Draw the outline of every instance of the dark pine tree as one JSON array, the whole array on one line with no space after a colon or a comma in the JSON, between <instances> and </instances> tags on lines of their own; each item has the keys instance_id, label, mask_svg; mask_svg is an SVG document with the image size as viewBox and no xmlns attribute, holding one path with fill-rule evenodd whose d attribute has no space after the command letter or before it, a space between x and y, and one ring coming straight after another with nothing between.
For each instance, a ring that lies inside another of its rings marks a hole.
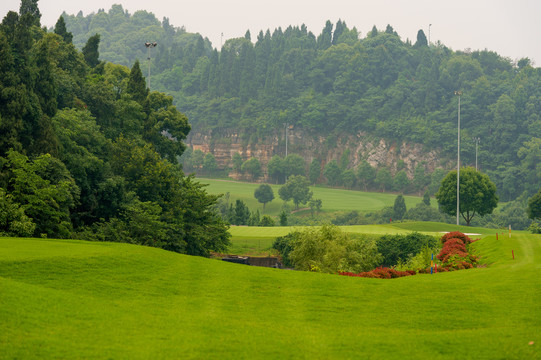
<instances>
[{"instance_id":1,"label":"dark pine tree","mask_svg":"<svg viewBox=\"0 0 541 360\"><path fill-rule=\"evenodd\" d=\"M148 90L146 86L146 83L141 71L139 62L137 59L132 67L128 80L127 89L127 93L132 96L133 100L141 104L144 102L148 94Z\"/></svg>"},{"instance_id":2,"label":"dark pine tree","mask_svg":"<svg viewBox=\"0 0 541 360\"><path fill-rule=\"evenodd\" d=\"M19 13L21 17L26 16L24 15L31 16L32 18L32 25L34 25L40 27L40 24L41 14L38 7L38 0L22 0L21 3Z\"/></svg>"},{"instance_id":3,"label":"dark pine tree","mask_svg":"<svg viewBox=\"0 0 541 360\"><path fill-rule=\"evenodd\" d=\"M342 20L338 20L338 21L336 24L335 30L333 34L332 43L334 45L338 44L339 37L342 35L347 28L346 23L341 21Z\"/></svg>"},{"instance_id":4,"label":"dark pine tree","mask_svg":"<svg viewBox=\"0 0 541 360\"><path fill-rule=\"evenodd\" d=\"M11 48L3 31L0 31L0 87L2 90L0 93L0 135L0 156L4 156L10 148L21 152L22 148L19 138L19 134L23 127L21 115L23 113L24 105L23 100L25 97L24 87L19 85L20 80L15 70L15 61L12 53Z\"/></svg>"},{"instance_id":5,"label":"dark pine tree","mask_svg":"<svg viewBox=\"0 0 541 360\"><path fill-rule=\"evenodd\" d=\"M66 43L72 43L73 36L72 33L67 31L65 22L63 16L60 16L55 26L54 31L54 32L62 37Z\"/></svg>"},{"instance_id":6,"label":"dark pine tree","mask_svg":"<svg viewBox=\"0 0 541 360\"><path fill-rule=\"evenodd\" d=\"M417 34L417 40L415 44L414 43L414 47L418 48L419 47L428 46L428 42L423 30L421 29L420 29Z\"/></svg>"},{"instance_id":7,"label":"dark pine tree","mask_svg":"<svg viewBox=\"0 0 541 360\"><path fill-rule=\"evenodd\" d=\"M99 63L99 49L98 51L100 40L100 34L95 34L89 38L82 50L84 57L85 61L90 67L95 68Z\"/></svg>"},{"instance_id":8,"label":"dark pine tree","mask_svg":"<svg viewBox=\"0 0 541 360\"><path fill-rule=\"evenodd\" d=\"M331 46L332 44L332 33L333 25L328 19L325 26L325 27L322 31L322 33L318 36L317 41L317 46L319 50L325 50Z\"/></svg>"}]
</instances>

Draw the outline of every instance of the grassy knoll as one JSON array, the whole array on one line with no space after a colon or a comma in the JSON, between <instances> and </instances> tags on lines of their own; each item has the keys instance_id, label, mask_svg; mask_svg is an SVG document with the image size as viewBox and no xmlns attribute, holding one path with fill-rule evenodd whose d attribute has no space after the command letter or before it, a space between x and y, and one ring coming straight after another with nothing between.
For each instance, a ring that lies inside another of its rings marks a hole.
<instances>
[{"instance_id":1,"label":"grassy knoll","mask_svg":"<svg viewBox=\"0 0 541 360\"><path fill-rule=\"evenodd\" d=\"M317 187L310 187L313 192L313 197L322 200L323 206L322 210L327 212L340 211L350 211L354 210L363 211L370 211L379 210L386 206L392 206L397 195L385 193L370 193L358 191ZM229 192L231 201L238 199L243 200L252 211L258 209L261 213L264 207L254 197L254 191L261 184L220 180L197 178L203 184L209 184L207 191L212 194L224 194ZM278 192L280 185L271 185L274 192L275 198L272 202L267 204L264 214L273 215L278 215L282 206L283 202L279 197ZM421 202L423 198L412 196L405 196L406 206L410 208ZM294 204L290 202L292 209Z\"/></svg>"},{"instance_id":2,"label":"grassy knoll","mask_svg":"<svg viewBox=\"0 0 541 360\"><path fill-rule=\"evenodd\" d=\"M151 358L307 358L324 359L341 358L402 359L534 359L540 357L541 333L541 308L538 303L541 289L541 236L517 234L510 239L488 236L474 244L489 267L434 275L422 275L390 280L366 279L252 267L181 255L157 249L125 244L97 243L35 239L0 238L0 358L103 358L126 359ZM516 260L511 259L511 249L515 254Z\"/></svg>"}]
</instances>

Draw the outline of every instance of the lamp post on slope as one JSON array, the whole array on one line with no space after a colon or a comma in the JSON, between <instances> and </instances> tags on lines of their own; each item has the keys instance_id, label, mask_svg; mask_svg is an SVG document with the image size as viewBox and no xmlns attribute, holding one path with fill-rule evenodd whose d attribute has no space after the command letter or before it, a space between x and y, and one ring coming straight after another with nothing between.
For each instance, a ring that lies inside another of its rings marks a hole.
<instances>
[{"instance_id":1,"label":"lamp post on slope","mask_svg":"<svg viewBox=\"0 0 541 360\"><path fill-rule=\"evenodd\" d=\"M150 72L151 51L150 50L158 45L157 44L156 42L150 43L152 42L146 42L145 45L147 47L148 51L148 86L149 92L151 88L151 84L150 79L151 79Z\"/></svg>"},{"instance_id":2,"label":"lamp post on slope","mask_svg":"<svg viewBox=\"0 0 541 360\"><path fill-rule=\"evenodd\" d=\"M459 225L459 218L460 198L460 194L459 196L460 190L460 98L463 92L459 91L455 91L454 94L459 97L458 98L458 145L457 154L458 152L457 159L457 205L456 224Z\"/></svg>"},{"instance_id":3,"label":"lamp post on slope","mask_svg":"<svg viewBox=\"0 0 541 360\"><path fill-rule=\"evenodd\" d=\"M478 137L474 137L474 141L476 142L476 146L475 159L475 164L476 172L478 169L478 147L480 142L480 138Z\"/></svg>"}]
</instances>

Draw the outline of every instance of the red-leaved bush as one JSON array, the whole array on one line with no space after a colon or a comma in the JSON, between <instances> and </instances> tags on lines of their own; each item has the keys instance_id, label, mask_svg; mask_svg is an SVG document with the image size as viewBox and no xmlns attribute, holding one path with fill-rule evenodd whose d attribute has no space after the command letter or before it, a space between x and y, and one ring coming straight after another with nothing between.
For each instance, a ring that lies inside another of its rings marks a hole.
<instances>
[{"instance_id":1,"label":"red-leaved bush","mask_svg":"<svg viewBox=\"0 0 541 360\"><path fill-rule=\"evenodd\" d=\"M453 238L446 241L437 257L444 265L450 257L454 255L461 257L466 257L468 254L466 247L464 243L461 239L457 238Z\"/></svg>"},{"instance_id":2,"label":"red-leaved bush","mask_svg":"<svg viewBox=\"0 0 541 360\"><path fill-rule=\"evenodd\" d=\"M407 276L415 275L417 273L412 270L403 271L399 271L392 268L384 267L379 267L375 269L367 272L358 273L344 272L340 271L339 274L340 275L355 277L375 278L386 279L397 278Z\"/></svg>"},{"instance_id":3,"label":"red-leaved bush","mask_svg":"<svg viewBox=\"0 0 541 360\"><path fill-rule=\"evenodd\" d=\"M472 241L468 236L460 232L451 232L442 236L441 241L443 245L442 249L436 257L441 261L444 268L451 268L456 270L472 268L479 259L475 256L468 253L468 246Z\"/></svg>"},{"instance_id":4,"label":"red-leaved bush","mask_svg":"<svg viewBox=\"0 0 541 360\"><path fill-rule=\"evenodd\" d=\"M448 240L453 239L461 239L464 245L468 245L473 242L467 235L458 231L454 231L456 232L450 232L443 235L440 240L442 244L445 244Z\"/></svg>"}]
</instances>

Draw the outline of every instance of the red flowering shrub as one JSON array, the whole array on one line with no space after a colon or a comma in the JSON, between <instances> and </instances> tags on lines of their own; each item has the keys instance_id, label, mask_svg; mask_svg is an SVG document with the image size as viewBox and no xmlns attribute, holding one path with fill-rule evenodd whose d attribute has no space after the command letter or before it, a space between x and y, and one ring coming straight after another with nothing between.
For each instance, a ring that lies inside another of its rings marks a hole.
<instances>
[{"instance_id":1,"label":"red flowering shrub","mask_svg":"<svg viewBox=\"0 0 541 360\"><path fill-rule=\"evenodd\" d=\"M445 244L448 240L453 239L460 239L465 244L463 245L468 245L473 242L468 236L458 231L454 231L456 232L450 232L443 235L440 240L442 244Z\"/></svg>"},{"instance_id":2,"label":"red flowering shrub","mask_svg":"<svg viewBox=\"0 0 541 360\"><path fill-rule=\"evenodd\" d=\"M448 259L452 256L458 256L464 258L468 256L468 251L467 253L466 247L462 240L458 238L454 238L446 241L443 246L441 252L436 256L443 264L447 263Z\"/></svg>"},{"instance_id":3,"label":"red flowering shrub","mask_svg":"<svg viewBox=\"0 0 541 360\"><path fill-rule=\"evenodd\" d=\"M398 271L392 268L384 267L379 267L371 271L359 273L343 272L339 272L340 275L355 277L375 278L386 279L397 278L407 276L415 275L417 273L412 270L402 271Z\"/></svg>"},{"instance_id":4,"label":"red flowering shrub","mask_svg":"<svg viewBox=\"0 0 541 360\"><path fill-rule=\"evenodd\" d=\"M441 251L436 257L442 262L443 268L447 268L457 270L472 268L473 266L479 259L475 256L468 253L468 245L473 241L466 235L459 232L454 232L443 235L441 239L443 246Z\"/></svg>"}]
</instances>

